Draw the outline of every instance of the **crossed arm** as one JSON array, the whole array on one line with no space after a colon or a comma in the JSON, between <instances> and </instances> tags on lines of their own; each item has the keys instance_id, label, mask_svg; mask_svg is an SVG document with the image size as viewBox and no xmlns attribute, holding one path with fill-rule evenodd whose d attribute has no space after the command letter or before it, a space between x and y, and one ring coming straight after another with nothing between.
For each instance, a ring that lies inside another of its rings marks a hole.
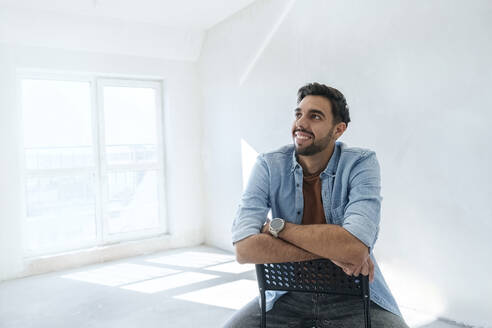
<instances>
[{"instance_id":1,"label":"crossed arm","mask_svg":"<svg viewBox=\"0 0 492 328\"><path fill-rule=\"evenodd\" d=\"M275 238L268 233L268 222L260 233L238 241L235 245L237 261L241 263L273 263L303 261L321 258L327 258L343 269L347 274L356 276L360 273L370 276L371 281L373 280L374 266L369 256L368 248L362 242L352 235L341 226L329 224L309 225L298 225L286 222L284 229L279 234L279 238Z\"/></svg>"}]
</instances>

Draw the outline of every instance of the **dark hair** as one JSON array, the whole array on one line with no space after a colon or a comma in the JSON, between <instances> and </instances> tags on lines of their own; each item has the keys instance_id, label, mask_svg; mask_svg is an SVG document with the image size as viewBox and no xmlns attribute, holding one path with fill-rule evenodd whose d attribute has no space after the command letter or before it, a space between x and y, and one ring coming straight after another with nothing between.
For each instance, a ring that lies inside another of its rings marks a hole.
<instances>
[{"instance_id":1,"label":"dark hair","mask_svg":"<svg viewBox=\"0 0 492 328\"><path fill-rule=\"evenodd\" d=\"M322 96L328 99L332 106L332 112L334 119L334 124L337 124L341 122L348 124L350 121L349 109L347 105L346 99L342 93L336 89L316 82L312 83L309 83L303 86L298 90L297 97L297 103L299 104L303 98L309 95L315 95Z\"/></svg>"}]
</instances>

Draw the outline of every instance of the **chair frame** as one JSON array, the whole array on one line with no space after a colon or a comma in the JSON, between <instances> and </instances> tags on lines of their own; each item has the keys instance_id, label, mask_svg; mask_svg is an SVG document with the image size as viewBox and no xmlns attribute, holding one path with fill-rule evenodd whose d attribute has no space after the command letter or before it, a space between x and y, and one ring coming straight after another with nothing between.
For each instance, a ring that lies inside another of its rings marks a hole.
<instances>
[{"instance_id":1,"label":"chair frame","mask_svg":"<svg viewBox=\"0 0 492 328\"><path fill-rule=\"evenodd\" d=\"M365 328L371 328L370 313L370 292L368 276L360 275L356 277L347 275L343 270L328 259L321 259L299 262L293 262L262 264L256 264L256 271L261 300L261 328L266 328L266 306L265 293L267 290L286 291L291 291L328 294L349 295L360 296L363 302L364 312Z\"/></svg>"}]
</instances>

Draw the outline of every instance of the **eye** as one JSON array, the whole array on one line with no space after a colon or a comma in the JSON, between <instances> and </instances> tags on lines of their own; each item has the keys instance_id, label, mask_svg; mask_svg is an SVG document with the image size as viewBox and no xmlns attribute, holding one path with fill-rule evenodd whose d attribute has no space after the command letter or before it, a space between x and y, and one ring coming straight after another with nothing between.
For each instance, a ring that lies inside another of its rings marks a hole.
<instances>
[{"instance_id":1,"label":"eye","mask_svg":"<svg viewBox=\"0 0 492 328\"><path fill-rule=\"evenodd\" d=\"M312 118L316 120L320 120L321 118L321 116L317 114L313 114L312 117Z\"/></svg>"},{"instance_id":2,"label":"eye","mask_svg":"<svg viewBox=\"0 0 492 328\"><path fill-rule=\"evenodd\" d=\"M297 119L301 117L301 113L297 112L295 114L295 118L297 118Z\"/></svg>"}]
</instances>

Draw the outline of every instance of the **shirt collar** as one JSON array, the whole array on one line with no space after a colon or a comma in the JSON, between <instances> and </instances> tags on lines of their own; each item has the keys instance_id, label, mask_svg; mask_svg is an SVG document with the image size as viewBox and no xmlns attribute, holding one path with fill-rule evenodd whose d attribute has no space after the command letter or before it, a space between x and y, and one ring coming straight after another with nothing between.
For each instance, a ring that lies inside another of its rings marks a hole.
<instances>
[{"instance_id":1,"label":"shirt collar","mask_svg":"<svg viewBox=\"0 0 492 328\"><path fill-rule=\"evenodd\" d=\"M336 169L338 165L338 161L340 156L340 150L341 144L340 142L336 142L335 144L333 153L325 169L321 172L320 177L326 176L335 176ZM298 162L296 156L295 147L292 154L292 165L291 172L294 172L297 168L301 168L302 169L301 165Z\"/></svg>"}]
</instances>

